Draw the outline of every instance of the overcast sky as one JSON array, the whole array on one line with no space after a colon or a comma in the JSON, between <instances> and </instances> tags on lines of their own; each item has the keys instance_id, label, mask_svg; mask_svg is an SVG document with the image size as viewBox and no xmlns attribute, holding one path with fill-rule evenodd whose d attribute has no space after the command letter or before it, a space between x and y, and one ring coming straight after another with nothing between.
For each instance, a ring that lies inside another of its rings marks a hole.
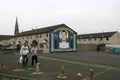
<instances>
[{"instance_id":1,"label":"overcast sky","mask_svg":"<svg viewBox=\"0 0 120 80\"><path fill-rule=\"evenodd\" d=\"M7 35L13 35L14 33L15 24L16 16L18 17L18 21L20 33L23 29L23 31L31 30L33 28L40 28L55 25L59 24L64 23L74 30L79 34L94 33L98 32L115 31L120 31L120 0L0 0L0 35L4 34Z\"/></svg>"}]
</instances>

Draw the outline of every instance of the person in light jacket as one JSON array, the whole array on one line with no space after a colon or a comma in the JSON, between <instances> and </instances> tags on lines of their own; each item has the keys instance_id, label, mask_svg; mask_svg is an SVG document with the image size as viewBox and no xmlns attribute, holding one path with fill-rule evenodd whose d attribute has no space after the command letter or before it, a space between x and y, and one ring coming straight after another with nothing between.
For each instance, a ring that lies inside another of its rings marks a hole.
<instances>
[{"instance_id":1,"label":"person in light jacket","mask_svg":"<svg viewBox=\"0 0 120 80\"><path fill-rule=\"evenodd\" d=\"M35 43L31 49L32 57L32 62L31 63L33 67L34 65L34 61L37 65L38 61L37 54L38 53L38 49L36 44Z\"/></svg>"},{"instance_id":2,"label":"person in light jacket","mask_svg":"<svg viewBox=\"0 0 120 80\"><path fill-rule=\"evenodd\" d=\"M21 47L20 52L20 56L21 54L23 61L22 59L23 63L22 61L23 64L23 68L24 67L26 66L28 62L28 58L29 48L27 43L25 42L23 46Z\"/></svg>"}]
</instances>

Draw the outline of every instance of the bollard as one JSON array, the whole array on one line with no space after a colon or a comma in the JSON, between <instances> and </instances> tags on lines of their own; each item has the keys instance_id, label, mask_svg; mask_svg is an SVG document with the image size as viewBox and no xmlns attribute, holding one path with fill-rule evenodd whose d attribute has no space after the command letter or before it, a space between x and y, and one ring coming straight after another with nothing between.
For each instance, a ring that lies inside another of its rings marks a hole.
<instances>
[{"instance_id":1,"label":"bollard","mask_svg":"<svg viewBox=\"0 0 120 80\"><path fill-rule=\"evenodd\" d=\"M34 72L31 74L29 75L41 74L43 74L43 72L40 72L40 67L38 62L36 65L36 72Z\"/></svg>"},{"instance_id":2,"label":"bollard","mask_svg":"<svg viewBox=\"0 0 120 80\"><path fill-rule=\"evenodd\" d=\"M78 79L79 80L83 80L83 78L81 74L82 73L77 73Z\"/></svg>"},{"instance_id":3,"label":"bollard","mask_svg":"<svg viewBox=\"0 0 120 80\"><path fill-rule=\"evenodd\" d=\"M38 62L36 65L36 72L39 73L40 69L39 64Z\"/></svg>"},{"instance_id":4,"label":"bollard","mask_svg":"<svg viewBox=\"0 0 120 80\"><path fill-rule=\"evenodd\" d=\"M19 70L20 69L20 65L18 60L16 64L16 69Z\"/></svg>"},{"instance_id":5,"label":"bollard","mask_svg":"<svg viewBox=\"0 0 120 80\"><path fill-rule=\"evenodd\" d=\"M3 61L1 59L0 63L1 61L0 65L0 69L3 69Z\"/></svg>"},{"instance_id":6,"label":"bollard","mask_svg":"<svg viewBox=\"0 0 120 80\"><path fill-rule=\"evenodd\" d=\"M61 69L61 73L64 74L65 74L64 67L62 64Z\"/></svg>"},{"instance_id":7,"label":"bollard","mask_svg":"<svg viewBox=\"0 0 120 80\"><path fill-rule=\"evenodd\" d=\"M94 74L93 69L90 69L90 80L93 80Z\"/></svg>"},{"instance_id":8,"label":"bollard","mask_svg":"<svg viewBox=\"0 0 120 80\"><path fill-rule=\"evenodd\" d=\"M12 70L15 71L23 71L25 70L20 67L20 62L18 60L16 64L16 69Z\"/></svg>"},{"instance_id":9,"label":"bollard","mask_svg":"<svg viewBox=\"0 0 120 80\"><path fill-rule=\"evenodd\" d=\"M64 66L62 64L61 69L61 74L56 77L59 79L67 79L68 78L65 74Z\"/></svg>"},{"instance_id":10,"label":"bollard","mask_svg":"<svg viewBox=\"0 0 120 80\"><path fill-rule=\"evenodd\" d=\"M2 59L0 62L0 69L4 69L7 68L3 63Z\"/></svg>"},{"instance_id":11,"label":"bollard","mask_svg":"<svg viewBox=\"0 0 120 80\"><path fill-rule=\"evenodd\" d=\"M18 60L17 63L16 69L20 69L20 64Z\"/></svg>"}]
</instances>

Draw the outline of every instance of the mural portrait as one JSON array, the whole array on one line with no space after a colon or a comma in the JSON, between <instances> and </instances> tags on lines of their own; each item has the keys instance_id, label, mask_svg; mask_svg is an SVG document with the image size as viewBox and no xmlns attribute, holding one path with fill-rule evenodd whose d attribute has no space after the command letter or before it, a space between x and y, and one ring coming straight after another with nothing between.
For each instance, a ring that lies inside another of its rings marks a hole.
<instances>
[{"instance_id":1,"label":"mural portrait","mask_svg":"<svg viewBox=\"0 0 120 80\"><path fill-rule=\"evenodd\" d=\"M54 29L53 36L53 40L52 38L53 42L53 47L56 51L59 50L57 51L61 50L60 51L64 50L73 49L74 45L74 41L73 34L75 33L68 28L65 28L61 27L63 28L59 28L55 30Z\"/></svg>"},{"instance_id":2,"label":"mural portrait","mask_svg":"<svg viewBox=\"0 0 120 80\"><path fill-rule=\"evenodd\" d=\"M59 37L61 41L59 43L59 48L69 48L69 42L67 42L68 37L69 35L68 36L68 31L62 30L61 30L59 34Z\"/></svg>"}]
</instances>

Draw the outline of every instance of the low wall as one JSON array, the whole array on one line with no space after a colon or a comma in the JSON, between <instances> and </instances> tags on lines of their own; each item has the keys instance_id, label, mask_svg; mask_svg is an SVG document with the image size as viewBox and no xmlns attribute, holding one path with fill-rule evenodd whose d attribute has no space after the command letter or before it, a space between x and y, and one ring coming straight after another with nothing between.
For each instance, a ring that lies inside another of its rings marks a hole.
<instances>
[{"instance_id":1,"label":"low wall","mask_svg":"<svg viewBox=\"0 0 120 80\"><path fill-rule=\"evenodd\" d=\"M77 52L86 51L97 51L97 45L95 44L78 44L77 47Z\"/></svg>"}]
</instances>

